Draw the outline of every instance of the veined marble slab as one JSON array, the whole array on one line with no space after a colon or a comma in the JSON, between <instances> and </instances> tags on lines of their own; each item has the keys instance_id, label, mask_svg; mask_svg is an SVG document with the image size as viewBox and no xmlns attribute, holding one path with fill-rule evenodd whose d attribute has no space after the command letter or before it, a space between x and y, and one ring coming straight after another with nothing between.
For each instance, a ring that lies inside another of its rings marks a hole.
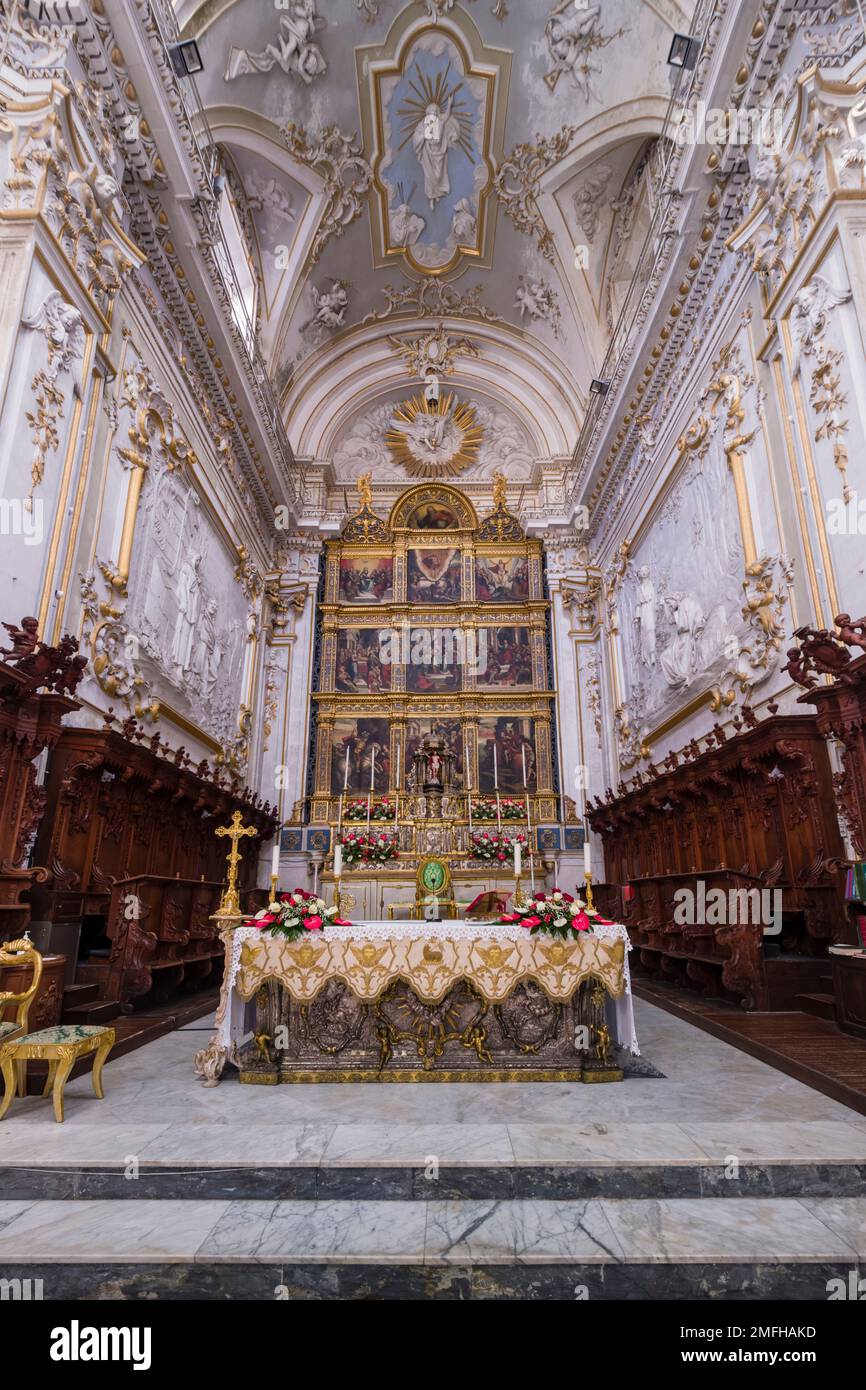
<instances>
[{"instance_id":1,"label":"veined marble slab","mask_svg":"<svg viewBox=\"0 0 866 1390\"><path fill-rule=\"evenodd\" d=\"M4 1263L10 1266L41 1264L223 1262L353 1265L532 1265L567 1264L654 1265L839 1264L857 1260L866 1232L866 1199L834 1200L746 1199L736 1202L711 1199L546 1201L169 1201L0 1203Z\"/></svg>"}]
</instances>

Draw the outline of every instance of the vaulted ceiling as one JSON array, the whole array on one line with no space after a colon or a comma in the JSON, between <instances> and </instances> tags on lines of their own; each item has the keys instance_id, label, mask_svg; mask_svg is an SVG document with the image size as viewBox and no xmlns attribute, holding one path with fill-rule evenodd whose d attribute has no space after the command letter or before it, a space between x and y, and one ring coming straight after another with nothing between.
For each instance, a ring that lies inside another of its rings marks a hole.
<instances>
[{"instance_id":1,"label":"vaulted ceiling","mask_svg":"<svg viewBox=\"0 0 866 1390\"><path fill-rule=\"evenodd\" d=\"M184 38L196 37L206 68L197 81L213 136L224 152L224 170L237 202L259 287L258 330L297 458L333 464L332 481L340 485L371 469L378 480L398 482L411 476L386 443L396 405L423 393L424 368L437 365L442 401L451 395L474 406L484 444L462 460L463 477L483 479L499 468L516 481L537 482L543 464L566 461L574 448L586 405L588 384L601 361L648 224L653 198L653 149L671 94L666 60L672 33L688 29L691 0L463 0L283 0L175 0Z\"/></svg>"}]
</instances>

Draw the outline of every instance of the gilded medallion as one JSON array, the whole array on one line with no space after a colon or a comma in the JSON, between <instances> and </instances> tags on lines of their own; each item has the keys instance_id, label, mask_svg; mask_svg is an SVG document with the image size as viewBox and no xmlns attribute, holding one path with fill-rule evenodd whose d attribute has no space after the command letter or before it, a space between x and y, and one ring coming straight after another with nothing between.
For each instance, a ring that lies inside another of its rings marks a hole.
<instances>
[{"instance_id":1,"label":"gilded medallion","mask_svg":"<svg viewBox=\"0 0 866 1390\"><path fill-rule=\"evenodd\" d=\"M411 477L432 479L458 475L477 460L484 429L478 424L474 406L457 401L453 393L439 397L439 402L427 402L423 396L413 397L395 408L385 442L397 461L403 466Z\"/></svg>"}]
</instances>

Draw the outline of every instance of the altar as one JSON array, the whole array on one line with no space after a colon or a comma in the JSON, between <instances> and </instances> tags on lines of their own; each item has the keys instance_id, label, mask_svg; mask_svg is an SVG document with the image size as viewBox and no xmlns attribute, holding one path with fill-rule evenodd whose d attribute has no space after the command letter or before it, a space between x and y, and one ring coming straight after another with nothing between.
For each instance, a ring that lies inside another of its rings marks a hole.
<instances>
[{"instance_id":1,"label":"altar","mask_svg":"<svg viewBox=\"0 0 866 1390\"><path fill-rule=\"evenodd\" d=\"M618 924L596 923L593 930L563 938L531 933L513 922L355 921L292 941L248 925L225 931L226 965L214 1039L197 1058L196 1069L207 1085L216 1085L226 1061L238 1068L242 1083L271 1085L286 1082L536 1080L602 1082L622 1080L623 1074L615 1049L638 1054L632 1003L626 928Z\"/></svg>"}]
</instances>

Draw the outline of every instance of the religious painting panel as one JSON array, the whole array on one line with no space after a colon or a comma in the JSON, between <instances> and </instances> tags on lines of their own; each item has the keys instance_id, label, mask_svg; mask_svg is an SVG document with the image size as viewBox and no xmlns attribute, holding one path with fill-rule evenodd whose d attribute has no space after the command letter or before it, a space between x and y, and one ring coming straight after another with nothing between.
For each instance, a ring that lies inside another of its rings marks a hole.
<instances>
[{"instance_id":1,"label":"religious painting panel","mask_svg":"<svg viewBox=\"0 0 866 1390\"><path fill-rule=\"evenodd\" d=\"M432 530L447 531L459 528L461 522L453 507L444 502L422 502L406 519L405 524L408 530Z\"/></svg>"},{"instance_id":2,"label":"religious painting panel","mask_svg":"<svg viewBox=\"0 0 866 1390\"><path fill-rule=\"evenodd\" d=\"M387 628L341 628L337 634L337 645L334 690L343 693L377 694L391 689L392 677L391 656Z\"/></svg>"},{"instance_id":3,"label":"religious painting panel","mask_svg":"<svg viewBox=\"0 0 866 1390\"><path fill-rule=\"evenodd\" d=\"M478 553L476 562L475 598L481 602L526 602L530 597L529 564L526 555L498 556Z\"/></svg>"},{"instance_id":4,"label":"religious painting panel","mask_svg":"<svg viewBox=\"0 0 866 1390\"><path fill-rule=\"evenodd\" d=\"M339 719L335 722L332 741L331 780L331 792L338 793L342 791L365 792L378 789L382 791L388 787L390 776L389 724L387 718L371 717L360 717L349 719Z\"/></svg>"},{"instance_id":5,"label":"religious painting panel","mask_svg":"<svg viewBox=\"0 0 866 1390\"><path fill-rule=\"evenodd\" d=\"M411 692L430 694L459 691L463 682L463 669L467 653L463 630L442 625L441 627L411 627L404 653L406 676L406 689Z\"/></svg>"},{"instance_id":6,"label":"religious painting panel","mask_svg":"<svg viewBox=\"0 0 866 1390\"><path fill-rule=\"evenodd\" d=\"M394 559L391 553L377 551L359 556L341 556L339 571L339 599L340 603L373 605L394 602Z\"/></svg>"},{"instance_id":7,"label":"religious painting panel","mask_svg":"<svg viewBox=\"0 0 866 1390\"><path fill-rule=\"evenodd\" d=\"M404 751L404 784L413 768L414 754L427 738L443 739L455 756L454 767L456 773L462 778L464 755L463 730L460 720L434 717L432 718L407 718L406 723L406 737Z\"/></svg>"},{"instance_id":8,"label":"religious painting panel","mask_svg":"<svg viewBox=\"0 0 866 1390\"><path fill-rule=\"evenodd\" d=\"M499 691L533 687L532 641L529 627L485 627L479 630L478 641L479 660L476 665L476 685L479 690Z\"/></svg>"},{"instance_id":9,"label":"religious painting panel","mask_svg":"<svg viewBox=\"0 0 866 1390\"><path fill-rule=\"evenodd\" d=\"M536 768L535 723L533 719L509 715L480 719L477 732L479 784L483 794L493 793L497 789L504 794L521 793L524 787L523 772L525 767L527 788L533 792L537 786Z\"/></svg>"},{"instance_id":10,"label":"religious painting panel","mask_svg":"<svg viewBox=\"0 0 866 1390\"><path fill-rule=\"evenodd\" d=\"M455 604L461 602L461 552L458 548L437 547L417 547L408 549L407 598L409 602L420 603Z\"/></svg>"}]
</instances>

